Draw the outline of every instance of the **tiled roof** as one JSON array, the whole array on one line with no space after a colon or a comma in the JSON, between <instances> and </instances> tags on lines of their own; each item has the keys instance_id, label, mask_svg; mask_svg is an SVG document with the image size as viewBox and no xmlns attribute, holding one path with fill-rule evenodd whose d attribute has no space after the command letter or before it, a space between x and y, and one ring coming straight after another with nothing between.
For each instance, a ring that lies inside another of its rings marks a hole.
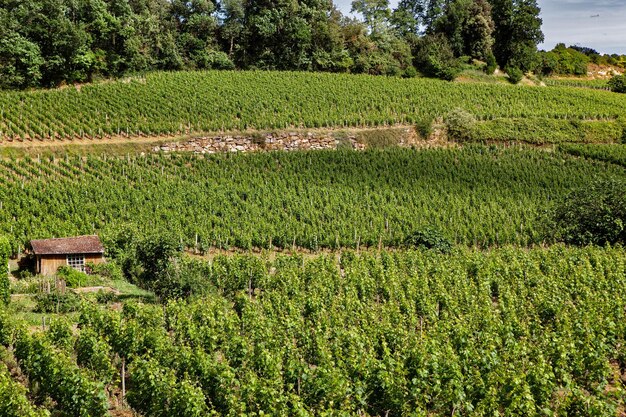
<instances>
[{"instance_id":1,"label":"tiled roof","mask_svg":"<svg viewBox=\"0 0 626 417\"><path fill-rule=\"evenodd\" d=\"M31 243L32 248L35 254L40 255L48 255L81 254L104 253L104 248L101 243L99 237L95 235L91 235L89 236L82 236L63 238L58 238L38 240L32 240Z\"/></svg>"}]
</instances>

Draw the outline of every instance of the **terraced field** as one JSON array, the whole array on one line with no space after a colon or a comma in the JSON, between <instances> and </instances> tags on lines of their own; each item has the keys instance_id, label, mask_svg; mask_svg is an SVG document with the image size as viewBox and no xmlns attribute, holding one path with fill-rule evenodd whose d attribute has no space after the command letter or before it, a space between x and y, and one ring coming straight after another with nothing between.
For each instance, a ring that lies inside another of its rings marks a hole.
<instances>
[{"instance_id":1,"label":"terraced field","mask_svg":"<svg viewBox=\"0 0 626 417\"><path fill-rule=\"evenodd\" d=\"M312 249L369 246L400 246L409 234L427 227L443 231L453 242L484 247L505 244L537 244L543 241L539 218L555 199L600 177L626 177L624 169L616 165L531 149L467 146L461 149L412 150L399 148L367 151L316 151L297 153L278 152L198 157L192 154L153 154L122 157L100 156L10 160L0 160L0 230L22 246L30 239L99 232L122 227L144 230L163 228L176 235L188 247L259 248L299 246Z\"/></svg>"},{"instance_id":2,"label":"terraced field","mask_svg":"<svg viewBox=\"0 0 626 417\"><path fill-rule=\"evenodd\" d=\"M504 118L532 118L552 120L588 120L613 121L626 115L626 96L603 91L567 88L541 88L502 85L450 83L431 79L404 79L354 75L277 72L198 72L152 73L144 78L66 88L62 90L0 93L0 137L4 141L48 141L52 139L104 139L114 136L149 136L172 135L208 131L329 127L372 126L419 123L444 116L454 108L464 109L480 120Z\"/></svg>"}]
</instances>

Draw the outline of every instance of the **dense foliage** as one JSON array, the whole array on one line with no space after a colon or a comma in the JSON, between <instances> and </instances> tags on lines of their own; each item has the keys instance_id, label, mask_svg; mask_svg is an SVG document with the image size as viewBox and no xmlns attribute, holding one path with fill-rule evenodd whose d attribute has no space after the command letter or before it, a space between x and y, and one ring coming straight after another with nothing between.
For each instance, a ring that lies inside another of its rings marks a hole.
<instances>
[{"instance_id":1,"label":"dense foliage","mask_svg":"<svg viewBox=\"0 0 626 417\"><path fill-rule=\"evenodd\" d=\"M4 236L0 236L0 305L4 304L8 304L10 300L10 291L9 268L9 258L12 253L12 247L10 241Z\"/></svg>"},{"instance_id":2,"label":"dense foliage","mask_svg":"<svg viewBox=\"0 0 626 417\"><path fill-rule=\"evenodd\" d=\"M534 0L404 0L392 11L388 0L354 0L351 9L362 17L362 21L343 16L331 0L269 1L213 0L8 0L0 3L0 88L52 87L65 83L87 82L99 77L108 77L153 70L206 69L258 69L305 70L412 76L417 74L414 65L425 73L431 73L416 56L424 53L418 40L425 33L444 36L454 59L463 56L487 60L495 54L501 66L512 64L526 70L533 58L537 43L542 40L538 7ZM444 67L440 74L451 75Z\"/></svg>"},{"instance_id":3,"label":"dense foliage","mask_svg":"<svg viewBox=\"0 0 626 417\"><path fill-rule=\"evenodd\" d=\"M37 402L44 403L48 397L54 401L53 409L59 411L65 415L75 417L102 417L108 415L108 405L103 383L96 380L88 370L79 367L68 349L72 344L62 346L54 343L54 332L47 335L31 334L27 328L0 311L0 343L5 347L14 349L14 356L21 369L26 375L30 384L35 390ZM25 411L16 415L23 417L37 414L17 402ZM18 412L19 408L13 411Z\"/></svg>"},{"instance_id":4,"label":"dense foliage","mask_svg":"<svg viewBox=\"0 0 626 417\"><path fill-rule=\"evenodd\" d=\"M280 256L272 262L255 256L219 257L207 264L204 281L210 292L198 300L173 301L162 307L127 303L121 312L85 304L75 333L61 324L40 335L30 336L6 315L0 316L0 341L5 346L16 345L16 356L29 377L57 401L55 408L71 415L101 415L100 388L119 393L121 361L127 365L127 400L133 409L145 416L268 415L386 415L447 416L454 414L492 416L497 409L502 415L613 416L624 406L624 387L626 328L625 312L626 258L623 248L598 248L570 249L558 246L548 249L501 249L489 252L463 250L447 255L424 251L384 252L377 254L345 252L336 257L323 255L307 260L300 256ZM74 383L66 384L72 374Z\"/></svg>"},{"instance_id":5,"label":"dense foliage","mask_svg":"<svg viewBox=\"0 0 626 417\"><path fill-rule=\"evenodd\" d=\"M608 81L608 85L611 90L611 91L619 93L626 93L626 75L615 75Z\"/></svg>"},{"instance_id":6,"label":"dense foliage","mask_svg":"<svg viewBox=\"0 0 626 417\"><path fill-rule=\"evenodd\" d=\"M539 53L538 73L546 75L556 74L565 75L587 75L587 70L590 59L587 55L571 47L567 49L564 44L558 44L552 51Z\"/></svg>"},{"instance_id":7,"label":"dense foliage","mask_svg":"<svg viewBox=\"0 0 626 417\"><path fill-rule=\"evenodd\" d=\"M579 144L559 144L559 149L572 155L609 162L626 167L626 146L603 144L589 144L585 145Z\"/></svg>"},{"instance_id":8,"label":"dense foliage","mask_svg":"<svg viewBox=\"0 0 626 417\"><path fill-rule=\"evenodd\" d=\"M414 123L443 116L455 108L461 108L480 120L499 118L522 118L613 121L617 117L626 115L626 96L601 91L561 88L515 88L508 85L447 83L435 80L390 78L355 75L285 72L202 72L152 73L144 78L85 86L79 90L72 88L50 91L0 93L0 135L3 139L42 140L53 138L104 138L121 135L133 136L175 134L204 131L260 129L283 129L289 127L327 127L376 126L400 123Z\"/></svg>"},{"instance_id":9,"label":"dense foliage","mask_svg":"<svg viewBox=\"0 0 626 417\"><path fill-rule=\"evenodd\" d=\"M184 246L201 250L211 247L261 248L302 246L310 249L367 246L401 246L410 234L425 227L437 228L455 243L484 246L512 243L523 245L542 242L536 217L552 200L588 183L594 175L625 178L624 168L531 149L470 146L462 149L341 151L330 151L199 156L187 154L79 158L2 160L0 178L0 230L13 238L14 251L31 239L103 232L105 236L118 236L117 228L125 231L117 241L130 240L134 229L141 235L153 230L167 230ZM150 260L156 249L148 247L142 249Z\"/></svg>"},{"instance_id":10,"label":"dense foliage","mask_svg":"<svg viewBox=\"0 0 626 417\"><path fill-rule=\"evenodd\" d=\"M598 180L583 188L576 190L562 198L556 205L552 214L552 221L550 225L550 229L557 239L572 244L583 245L594 244L598 245L613 244L626 244L626 181L615 179Z\"/></svg>"},{"instance_id":11,"label":"dense foliage","mask_svg":"<svg viewBox=\"0 0 626 417\"><path fill-rule=\"evenodd\" d=\"M45 410L40 410L32 406L27 395L27 391L24 386L13 380L6 366L0 363L0 414L4 417L47 417L51 414Z\"/></svg>"}]
</instances>

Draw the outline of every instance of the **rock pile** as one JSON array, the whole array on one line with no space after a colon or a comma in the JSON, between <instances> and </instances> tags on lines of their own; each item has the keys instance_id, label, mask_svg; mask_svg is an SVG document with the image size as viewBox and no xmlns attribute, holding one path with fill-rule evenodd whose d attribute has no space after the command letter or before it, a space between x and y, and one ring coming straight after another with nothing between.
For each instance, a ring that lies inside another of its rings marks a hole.
<instances>
[{"instance_id":1,"label":"rock pile","mask_svg":"<svg viewBox=\"0 0 626 417\"><path fill-rule=\"evenodd\" d=\"M361 150L365 148L363 144L358 142L354 136L349 136L338 138L328 134L288 132L284 133L256 134L251 136L235 135L230 135L194 138L186 141L176 142L156 146L152 151L159 152L192 152L202 154L210 154L224 152L245 152L281 150L285 151L304 150L335 149L343 147Z\"/></svg>"}]
</instances>

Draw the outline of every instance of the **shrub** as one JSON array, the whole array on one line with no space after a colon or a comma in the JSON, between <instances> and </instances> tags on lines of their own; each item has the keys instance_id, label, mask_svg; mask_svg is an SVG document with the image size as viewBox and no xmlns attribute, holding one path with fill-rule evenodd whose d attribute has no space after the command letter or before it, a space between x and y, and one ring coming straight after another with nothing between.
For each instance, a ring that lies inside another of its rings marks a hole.
<instances>
[{"instance_id":1,"label":"shrub","mask_svg":"<svg viewBox=\"0 0 626 417\"><path fill-rule=\"evenodd\" d=\"M492 75L495 71L497 67L496 57L492 54L494 53L489 53L486 58L486 63L484 67L484 72L489 75Z\"/></svg>"},{"instance_id":2,"label":"shrub","mask_svg":"<svg viewBox=\"0 0 626 417\"><path fill-rule=\"evenodd\" d=\"M506 71L509 81L513 84L518 84L522 79L524 74L523 73L519 68L511 66L505 68L505 73Z\"/></svg>"},{"instance_id":3,"label":"shrub","mask_svg":"<svg viewBox=\"0 0 626 417\"><path fill-rule=\"evenodd\" d=\"M87 281L89 279L88 275L73 268L67 265L63 265L58 268L57 275L65 281L67 286L71 288L75 288L83 286Z\"/></svg>"},{"instance_id":4,"label":"shrub","mask_svg":"<svg viewBox=\"0 0 626 417\"><path fill-rule=\"evenodd\" d=\"M454 80L460 71L459 61L455 58L448 41L441 33L434 35L428 35L422 38L418 46L418 51L415 59L416 65L425 75L450 81Z\"/></svg>"},{"instance_id":5,"label":"shrub","mask_svg":"<svg viewBox=\"0 0 626 417\"><path fill-rule=\"evenodd\" d=\"M40 294L35 296L36 306L34 311L38 313L66 313L76 311L80 306L80 297L72 292L68 292L64 294L61 294L57 292L53 292L48 294Z\"/></svg>"},{"instance_id":6,"label":"shrub","mask_svg":"<svg viewBox=\"0 0 626 417\"><path fill-rule=\"evenodd\" d=\"M418 134L423 138L428 138L432 132L432 127L433 121L431 118L427 117L423 117L415 122L415 129Z\"/></svg>"},{"instance_id":7,"label":"shrub","mask_svg":"<svg viewBox=\"0 0 626 417\"><path fill-rule=\"evenodd\" d=\"M462 109L458 108L449 112L444 118L444 120L449 138L457 140L468 140L471 136L471 130L476 122L476 118L470 113Z\"/></svg>"},{"instance_id":8,"label":"shrub","mask_svg":"<svg viewBox=\"0 0 626 417\"><path fill-rule=\"evenodd\" d=\"M558 203L552 211L550 221L547 222L548 233L556 240L571 244L580 245L594 244L599 245L622 243L626 245L626 181L615 178L611 178L594 182L590 185L574 191L569 194Z\"/></svg>"},{"instance_id":9,"label":"shrub","mask_svg":"<svg viewBox=\"0 0 626 417\"><path fill-rule=\"evenodd\" d=\"M163 273L158 281L154 282L152 288L156 295L164 300L172 299L185 298L192 296L199 296L205 294L210 291L213 287L207 279L210 273L205 263L197 260L186 258L174 258L170 263L168 270Z\"/></svg>"},{"instance_id":10,"label":"shrub","mask_svg":"<svg viewBox=\"0 0 626 417\"><path fill-rule=\"evenodd\" d=\"M417 70L412 66L408 66L404 71L402 75L403 78L413 78L417 76L418 74Z\"/></svg>"},{"instance_id":11,"label":"shrub","mask_svg":"<svg viewBox=\"0 0 626 417\"><path fill-rule=\"evenodd\" d=\"M96 301L101 304L107 304L115 299L116 297L115 293L111 291L99 290L96 294Z\"/></svg>"},{"instance_id":12,"label":"shrub","mask_svg":"<svg viewBox=\"0 0 626 417\"><path fill-rule=\"evenodd\" d=\"M449 253L452 248L452 242L438 230L433 228L428 227L414 232L405 238L405 243L406 246L410 247L435 250L444 253Z\"/></svg>"},{"instance_id":13,"label":"shrub","mask_svg":"<svg viewBox=\"0 0 626 417\"><path fill-rule=\"evenodd\" d=\"M622 93L626 93L626 74L622 75L616 75L611 78L608 82L609 87L613 92Z\"/></svg>"},{"instance_id":14,"label":"shrub","mask_svg":"<svg viewBox=\"0 0 626 417\"><path fill-rule=\"evenodd\" d=\"M124 278L123 271L120 265L117 262L113 261L109 262L97 264L90 264L88 265L92 273L111 280L123 280Z\"/></svg>"},{"instance_id":15,"label":"shrub","mask_svg":"<svg viewBox=\"0 0 626 417\"><path fill-rule=\"evenodd\" d=\"M198 68L206 69L227 70L231 70L235 68L234 64L230 58L226 53L219 51L201 51L194 56L194 60Z\"/></svg>"}]
</instances>

